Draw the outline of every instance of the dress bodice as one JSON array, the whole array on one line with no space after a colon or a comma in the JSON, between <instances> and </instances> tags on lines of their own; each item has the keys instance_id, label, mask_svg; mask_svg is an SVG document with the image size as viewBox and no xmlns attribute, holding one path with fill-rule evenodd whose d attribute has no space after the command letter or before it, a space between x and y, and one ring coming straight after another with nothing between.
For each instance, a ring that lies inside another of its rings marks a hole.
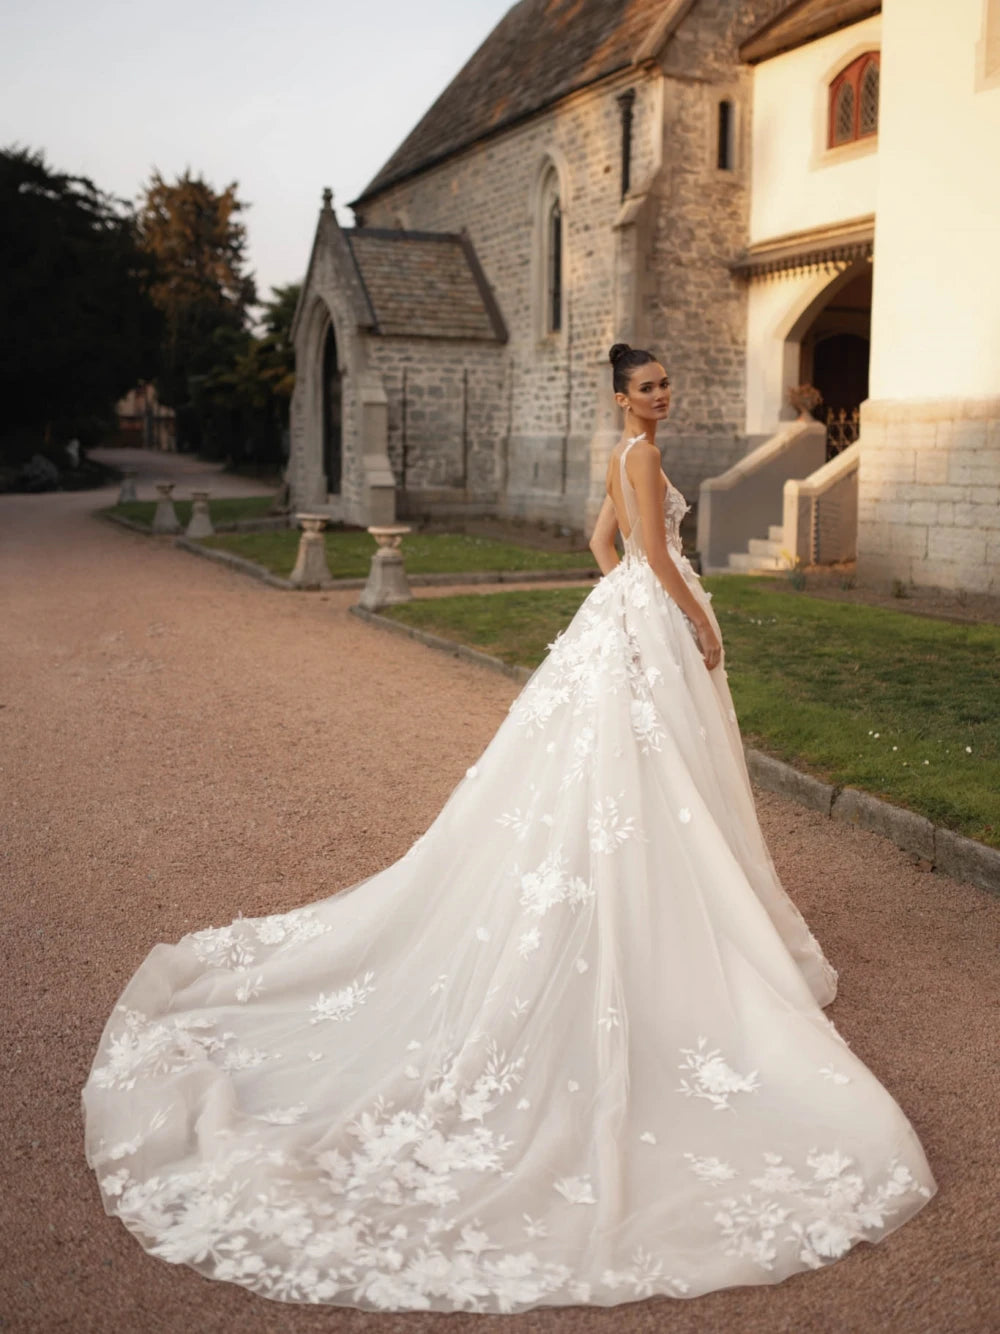
<instances>
[{"instance_id":1,"label":"dress bodice","mask_svg":"<svg viewBox=\"0 0 1000 1334\"><path fill-rule=\"evenodd\" d=\"M638 502L634 488L629 480L625 464L627 456L634 444L645 436L638 435L628 440L620 458L620 474L623 497L630 530L627 539L623 535L626 554L646 554L641 534ZM680 527L683 517L691 508L680 491L662 474L666 483L666 490L664 498L664 514L667 543L679 556L683 555Z\"/></svg>"}]
</instances>

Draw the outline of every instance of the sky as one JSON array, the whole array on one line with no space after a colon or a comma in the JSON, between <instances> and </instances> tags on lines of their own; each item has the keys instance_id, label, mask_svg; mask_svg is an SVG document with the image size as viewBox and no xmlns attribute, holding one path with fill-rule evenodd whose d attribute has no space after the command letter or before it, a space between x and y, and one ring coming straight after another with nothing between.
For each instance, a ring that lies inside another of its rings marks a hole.
<instances>
[{"instance_id":1,"label":"sky","mask_svg":"<svg viewBox=\"0 0 1000 1334\"><path fill-rule=\"evenodd\" d=\"M219 191L236 180L249 236L249 264L263 297L276 285L299 281L304 275L324 186L332 187L340 222L353 225L349 201L357 196L512 4L514 0L384 0L370 7L355 0L175 0L168 5L137 0L34 0L15 9L14 0L4 0L0 17L0 146L42 150L50 168L90 178L102 189L134 202L156 168L169 181L189 168Z\"/></svg>"}]
</instances>

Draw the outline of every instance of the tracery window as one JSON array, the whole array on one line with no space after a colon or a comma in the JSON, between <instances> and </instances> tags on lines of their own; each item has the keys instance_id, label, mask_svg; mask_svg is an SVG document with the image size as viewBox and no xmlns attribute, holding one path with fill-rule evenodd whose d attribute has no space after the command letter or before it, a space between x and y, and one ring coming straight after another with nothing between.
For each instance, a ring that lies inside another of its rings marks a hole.
<instances>
[{"instance_id":1,"label":"tracery window","mask_svg":"<svg viewBox=\"0 0 1000 1334\"><path fill-rule=\"evenodd\" d=\"M828 147L836 147L877 134L878 119L880 52L870 51L862 54L838 74L829 86Z\"/></svg>"}]
</instances>

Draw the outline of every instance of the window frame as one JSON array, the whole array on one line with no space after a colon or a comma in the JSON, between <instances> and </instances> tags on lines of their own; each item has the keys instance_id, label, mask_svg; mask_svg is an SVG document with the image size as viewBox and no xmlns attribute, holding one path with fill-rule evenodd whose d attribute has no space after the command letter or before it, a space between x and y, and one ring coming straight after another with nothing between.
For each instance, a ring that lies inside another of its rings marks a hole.
<instances>
[{"instance_id":1,"label":"window frame","mask_svg":"<svg viewBox=\"0 0 1000 1334\"><path fill-rule=\"evenodd\" d=\"M553 154L546 153L535 180L533 206L533 281L536 336L540 344L557 341L565 336L567 291L567 217L564 170ZM558 245L554 245L554 221L557 217L559 226Z\"/></svg>"},{"instance_id":2,"label":"window frame","mask_svg":"<svg viewBox=\"0 0 1000 1334\"><path fill-rule=\"evenodd\" d=\"M879 108L876 102L875 126L872 130L861 131L862 84L869 67L874 65L879 77L879 95L880 91L880 49L872 48L862 53L841 69L828 85L827 96L827 123L826 150L834 150L877 138L879 127ZM851 135L845 138L836 138L837 116L841 90L849 86L853 98Z\"/></svg>"}]
</instances>

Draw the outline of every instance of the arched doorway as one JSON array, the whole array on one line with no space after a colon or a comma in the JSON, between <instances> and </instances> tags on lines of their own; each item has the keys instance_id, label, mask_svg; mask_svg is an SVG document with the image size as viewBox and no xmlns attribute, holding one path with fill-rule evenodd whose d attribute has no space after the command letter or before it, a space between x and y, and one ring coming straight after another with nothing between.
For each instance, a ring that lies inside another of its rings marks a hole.
<instances>
[{"instance_id":1,"label":"arched doorway","mask_svg":"<svg viewBox=\"0 0 1000 1334\"><path fill-rule=\"evenodd\" d=\"M323 465L328 493L339 496L341 490L342 470L342 384L335 333L332 323L327 328L324 342L322 364L322 407Z\"/></svg>"},{"instance_id":2,"label":"arched doorway","mask_svg":"<svg viewBox=\"0 0 1000 1334\"><path fill-rule=\"evenodd\" d=\"M823 396L822 404L814 415L828 426L827 458L857 438L860 405L868 396L872 278L870 266L838 288L815 316L801 340L800 381L813 384Z\"/></svg>"}]
</instances>

